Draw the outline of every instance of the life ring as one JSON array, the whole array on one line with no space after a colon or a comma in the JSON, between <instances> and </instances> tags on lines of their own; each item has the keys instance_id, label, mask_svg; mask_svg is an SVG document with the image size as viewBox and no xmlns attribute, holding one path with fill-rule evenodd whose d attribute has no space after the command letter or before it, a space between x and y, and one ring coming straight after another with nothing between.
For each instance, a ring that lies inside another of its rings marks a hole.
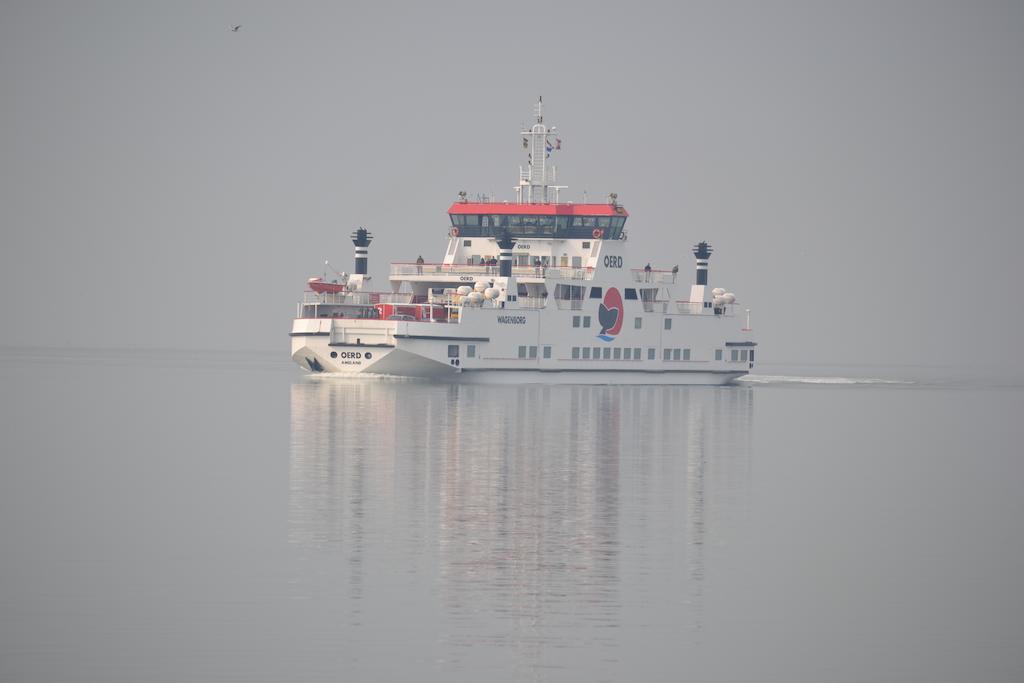
<instances>
[{"instance_id":1,"label":"life ring","mask_svg":"<svg viewBox=\"0 0 1024 683\"><path fill-rule=\"evenodd\" d=\"M595 228L592 233L594 239L601 239L603 236L604 232L603 230L599 228Z\"/></svg>"},{"instance_id":2,"label":"life ring","mask_svg":"<svg viewBox=\"0 0 1024 683\"><path fill-rule=\"evenodd\" d=\"M459 232L459 228L457 227L452 227L450 231L450 235L453 237L458 237L460 233Z\"/></svg>"}]
</instances>

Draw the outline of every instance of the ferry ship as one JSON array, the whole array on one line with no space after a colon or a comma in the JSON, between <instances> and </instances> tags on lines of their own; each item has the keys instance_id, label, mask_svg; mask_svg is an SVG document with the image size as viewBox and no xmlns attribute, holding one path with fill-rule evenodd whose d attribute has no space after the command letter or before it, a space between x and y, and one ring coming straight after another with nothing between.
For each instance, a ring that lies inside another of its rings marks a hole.
<instances>
[{"instance_id":1,"label":"ferry ship","mask_svg":"<svg viewBox=\"0 0 1024 683\"><path fill-rule=\"evenodd\" d=\"M372 233L361 227L351 235L355 250L354 273L310 279L291 328L292 359L309 372L504 383L537 382L600 384L726 384L753 369L755 347L748 309L741 310L735 294L707 284L712 247L703 241L694 246L695 275L692 279L671 268L631 259L625 227L630 214L613 193L605 203L562 203L551 156L562 147L557 128L545 125L541 99L535 108L535 123L521 133L528 164L520 168L514 201L471 200L463 191L449 209L448 242L440 262L414 261L390 264L389 291L373 291L367 269Z\"/></svg>"}]
</instances>

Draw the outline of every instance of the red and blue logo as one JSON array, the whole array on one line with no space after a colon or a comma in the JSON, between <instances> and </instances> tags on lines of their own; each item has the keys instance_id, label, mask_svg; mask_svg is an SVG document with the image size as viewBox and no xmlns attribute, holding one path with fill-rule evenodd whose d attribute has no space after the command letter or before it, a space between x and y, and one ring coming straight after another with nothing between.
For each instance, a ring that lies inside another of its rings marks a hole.
<instances>
[{"instance_id":1,"label":"red and blue logo","mask_svg":"<svg viewBox=\"0 0 1024 683\"><path fill-rule=\"evenodd\" d=\"M607 342L612 341L622 328L624 316L623 302L619 291L615 288L608 288L603 300L598 309L598 321L601 326L601 331L597 338Z\"/></svg>"}]
</instances>

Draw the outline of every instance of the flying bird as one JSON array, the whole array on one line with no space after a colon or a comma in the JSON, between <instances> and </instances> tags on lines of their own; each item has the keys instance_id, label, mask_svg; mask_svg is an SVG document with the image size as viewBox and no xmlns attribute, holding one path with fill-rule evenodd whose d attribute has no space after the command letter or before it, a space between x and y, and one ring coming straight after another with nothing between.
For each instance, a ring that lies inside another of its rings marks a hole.
<instances>
[{"instance_id":1,"label":"flying bird","mask_svg":"<svg viewBox=\"0 0 1024 683\"><path fill-rule=\"evenodd\" d=\"M234 32L238 32L242 25L234 25L231 27L231 31Z\"/></svg>"}]
</instances>

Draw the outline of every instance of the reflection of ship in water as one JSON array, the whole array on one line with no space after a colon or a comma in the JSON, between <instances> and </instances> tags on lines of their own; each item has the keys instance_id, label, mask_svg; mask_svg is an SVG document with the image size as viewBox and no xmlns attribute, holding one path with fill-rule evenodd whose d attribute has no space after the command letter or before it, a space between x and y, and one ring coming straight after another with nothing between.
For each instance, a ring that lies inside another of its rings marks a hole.
<instances>
[{"instance_id":1,"label":"reflection of ship in water","mask_svg":"<svg viewBox=\"0 0 1024 683\"><path fill-rule=\"evenodd\" d=\"M343 555L350 601L364 596L365 584L381 574L420 573L439 598L440 617L447 620L446 643L458 649L488 643L514 647L517 661L532 661L550 647L570 647L581 642L614 644L611 627L623 620L623 610L667 600L694 614L691 623L700 628L708 542L743 516L750 470L750 433L753 393L749 388L542 386L500 387L307 379L292 385L289 537L309 555L324 551ZM664 589L651 574L670 580L671 596Z\"/></svg>"}]
</instances>

